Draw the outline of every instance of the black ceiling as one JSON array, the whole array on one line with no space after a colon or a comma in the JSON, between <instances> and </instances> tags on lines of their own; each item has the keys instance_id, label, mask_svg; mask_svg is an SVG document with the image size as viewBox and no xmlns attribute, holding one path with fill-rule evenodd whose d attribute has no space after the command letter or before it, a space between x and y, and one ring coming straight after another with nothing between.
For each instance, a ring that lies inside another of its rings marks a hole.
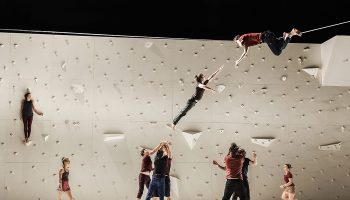
<instances>
[{"instance_id":1,"label":"black ceiling","mask_svg":"<svg viewBox=\"0 0 350 200\"><path fill-rule=\"evenodd\" d=\"M289 31L292 27L296 27L303 31L341 22L350 20L350 16L346 6L339 3L335 5L329 1L325 4L323 9L303 5L302 1L281 1L277 4L268 3L263 1L257 2L248 1L204 0L171 1L167 0L159 1L145 0L134 1L130 0L108 2L108 1L87 0L83 3L72 0L68 2L58 1L50 1L40 2L28 1L16 2L12 0L1 1L0 24L0 29L21 29L95 33L125 35L186 38L231 40L235 35L250 32L260 32L268 29L280 34L284 31ZM293 39L293 42L321 43L336 35L350 35L350 23L306 34L301 38Z\"/></svg>"}]
</instances>

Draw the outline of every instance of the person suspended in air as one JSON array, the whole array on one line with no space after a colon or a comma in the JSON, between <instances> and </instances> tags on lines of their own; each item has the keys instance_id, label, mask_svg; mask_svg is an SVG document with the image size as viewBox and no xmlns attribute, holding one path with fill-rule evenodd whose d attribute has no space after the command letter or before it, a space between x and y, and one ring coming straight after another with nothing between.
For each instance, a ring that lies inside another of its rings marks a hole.
<instances>
[{"instance_id":1,"label":"person suspended in air","mask_svg":"<svg viewBox=\"0 0 350 200\"><path fill-rule=\"evenodd\" d=\"M240 58L235 61L236 66L246 57L248 53L249 47L257 45L263 43L267 43L267 44L274 55L278 56L282 53L283 49L285 49L293 36L299 36L299 38L302 34L298 29L294 28L289 32L285 32L283 33L283 37L276 37L276 35L272 32L268 30L261 33L249 33L241 35L236 35L234 38L234 42L238 44L239 47L244 47L244 51L240 57Z\"/></svg>"}]
</instances>

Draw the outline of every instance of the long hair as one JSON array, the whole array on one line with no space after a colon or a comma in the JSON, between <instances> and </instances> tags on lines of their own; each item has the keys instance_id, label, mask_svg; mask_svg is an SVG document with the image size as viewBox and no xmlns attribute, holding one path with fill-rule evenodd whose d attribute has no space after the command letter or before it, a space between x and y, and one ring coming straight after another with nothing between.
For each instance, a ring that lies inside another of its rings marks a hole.
<instances>
[{"instance_id":1,"label":"long hair","mask_svg":"<svg viewBox=\"0 0 350 200\"><path fill-rule=\"evenodd\" d=\"M203 78L204 78L204 75L202 74L196 74L198 75L194 75L196 76L194 77L197 82L197 83L201 83Z\"/></svg>"},{"instance_id":2,"label":"long hair","mask_svg":"<svg viewBox=\"0 0 350 200\"><path fill-rule=\"evenodd\" d=\"M28 95L32 94L28 92L24 95L26 101L26 98L27 100Z\"/></svg>"}]
</instances>

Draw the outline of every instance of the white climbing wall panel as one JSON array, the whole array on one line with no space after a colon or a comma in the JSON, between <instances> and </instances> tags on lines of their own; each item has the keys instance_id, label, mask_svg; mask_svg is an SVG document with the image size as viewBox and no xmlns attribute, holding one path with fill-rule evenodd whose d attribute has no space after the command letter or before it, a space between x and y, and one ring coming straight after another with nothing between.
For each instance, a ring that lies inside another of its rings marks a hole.
<instances>
[{"instance_id":1,"label":"white climbing wall panel","mask_svg":"<svg viewBox=\"0 0 350 200\"><path fill-rule=\"evenodd\" d=\"M71 159L70 185L76 199L92 200L135 199L138 185L137 179L140 166L139 146L153 148L162 140L171 140L174 156L171 174L179 178L177 182L178 193L173 199L189 200L198 199L206 200L221 199L225 182L224 172L212 165L213 158L221 163L231 142L235 142L247 150L249 156L254 149L258 156L258 166L250 168L249 176L252 200L280 199L281 191L278 186L282 183L282 168L284 163L292 163L298 199L350 199L349 185L350 177L349 162L350 87L320 87L318 80L301 70L310 66L321 66L321 44L290 44L280 56L274 56L265 45L253 47L248 56L237 68L233 62L240 56L242 49L238 49L229 41L176 40L164 39L94 37L0 33L0 200L32 199L49 200L55 199L61 157L65 156ZM165 126L184 107L187 100L194 92L193 75L202 72L208 76L224 63L224 69L209 86L225 88L221 93L215 94L207 92L202 99L180 122L175 132ZM27 88L31 90L38 109L44 112L44 117L34 116L31 146L24 146L21 142L23 135L19 113L20 103ZM198 130L202 134L191 151L182 134L186 130ZM251 138L275 138L274 142L266 147L251 143ZM321 151L319 146L341 142L341 149L337 151ZM124 139L104 141L106 133L124 134Z\"/></svg>"}]
</instances>

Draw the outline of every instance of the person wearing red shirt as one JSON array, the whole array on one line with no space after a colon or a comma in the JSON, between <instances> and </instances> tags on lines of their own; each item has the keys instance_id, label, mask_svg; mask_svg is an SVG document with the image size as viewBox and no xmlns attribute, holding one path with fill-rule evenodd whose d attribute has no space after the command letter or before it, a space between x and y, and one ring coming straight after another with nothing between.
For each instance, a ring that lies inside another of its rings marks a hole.
<instances>
[{"instance_id":1,"label":"person wearing red shirt","mask_svg":"<svg viewBox=\"0 0 350 200\"><path fill-rule=\"evenodd\" d=\"M295 185L293 181L293 176L291 172L291 164L285 164L283 170L284 168L284 178L285 184L281 185L280 188L284 189L284 190L281 197L284 200L297 200L295 197Z\"/></svg>"},{"instance_id":2,"label":"person wearing red shirt","mask_svg":"<svg viewBox=\"0 0 350 200\"><path fill-rule=\"evenodd\" d=\"M243 151L243 150L238 147L235 143L232 143L230 147L229 152L225 157L224 160L225 166L223 166L219 165L216 161L213 161L213 164L217 165L222 169L226 171L226 183L224 193L224 197L223 195L222 200L230 200L231 196L234 194L238 196L240 200L246 200L246 193L244 189L243 180L242 169L244 161L244 156L239 153Z\"/></svg>"},{"instance_id":3,"label":"person wearing red shirt","mask_svg":"<svg viewBox=\"0 0 350 200\"><path fill-rule=\"evenodd\" d=\"M273 54L277 55L277 56L281 54L283 49L285 49L287 45L290 41L293 35L294 36L301 36L302 33L297 29L293 28L289 33L285 32L283 33L283 37L281 37L277 38L274 33L268 30L261 33L249 33L241 35L236 35L234 38L234 42L236 42L239 46L240 47L244 47L244 51L239 59L236 60L235 65L237 66L247 54L249 49L249 47L257 45L263 43L267 43Z\"/></svg>"}]
</instances>

